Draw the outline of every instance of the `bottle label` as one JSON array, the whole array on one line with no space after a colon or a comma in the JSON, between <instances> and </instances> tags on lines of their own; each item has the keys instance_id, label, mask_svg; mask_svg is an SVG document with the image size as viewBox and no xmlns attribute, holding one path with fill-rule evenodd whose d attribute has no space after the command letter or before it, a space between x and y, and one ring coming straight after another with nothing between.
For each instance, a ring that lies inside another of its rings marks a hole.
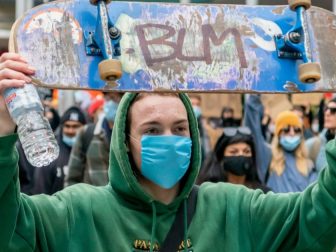
<instances>
[{"instance_id":1,"label":"bottle label","mask_svg":"<svg viewBox=\"0 0 336 252\"><path fill-rule=\"evenodd\" d=\"M39 97L37 92L35 88L32 84L27 84L29 85L26 85L22 88L9 88L5 90L4 94L5 98L5 102L10 113L12 114L14 111L35 108L39 108L39 110L43 110L43 108Z\"/></svg>"},{"instance_id":2,"label":"bottle label","mask_svg":"<svg viewBox=\"0 0 336 252\"><path fill-rule=\"evenodd\" d=\"M8 107L9 105L10 107L10 105L12 102L16 97L16 93L14 91L10 90L7 97L6 96L5 101Z\"/></svg>"}]
</instances>

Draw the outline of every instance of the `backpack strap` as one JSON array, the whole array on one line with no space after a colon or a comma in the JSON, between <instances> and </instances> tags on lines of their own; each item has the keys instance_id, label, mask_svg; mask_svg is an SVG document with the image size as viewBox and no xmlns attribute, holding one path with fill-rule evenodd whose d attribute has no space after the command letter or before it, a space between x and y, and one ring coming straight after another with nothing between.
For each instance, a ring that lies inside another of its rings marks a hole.
<instances>
[{"instance_id":1,"label":"backpack strap","mask_svg":"<svg viewBox=\"0 0 336 252\"><path fill-rule=\"evenodd\" d=\"M84 130L84 134L82 136L82 150L85 157L87 152L87 151L90 144L93 138L94 134L95 124L89 124Z\"/></svg>"},{"instance_id":2,"label":"backpack strap","mask_svg":"<svg viewBox=\"0 0 336 252\"><path fill-rule=\"evenodd\" d=\"M160 252L171 252L178 251L178 248L181 242L183 241L186 230L184 230L184 217L183 210L184 206L183 202L182 202L179 207L174 221L160 249ZM187 200L187 228L188 228L191 222L194 215L196 209L198 190L199 190L199 186L194 185L190 194Z\"/></svg>"}]
</instances>

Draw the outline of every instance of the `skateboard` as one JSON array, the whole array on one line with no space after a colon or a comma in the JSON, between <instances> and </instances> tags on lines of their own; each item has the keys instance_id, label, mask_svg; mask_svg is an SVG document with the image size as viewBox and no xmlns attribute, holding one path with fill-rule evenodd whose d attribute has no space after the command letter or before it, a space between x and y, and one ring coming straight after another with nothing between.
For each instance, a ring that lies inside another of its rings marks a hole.
<instances>
[{"instance_id":1,"label":"skateboard","mask_svg":"<svg viewBox=\"0 0 336 252\"><path fill-rule=\"evenodd\" d=\"M15 51L27 58L30 64L38 70L32 79L35 85L49 88L70 89L88 89L108 91L120 91L221 92L250 93L327 92L334 91L336 76L336 15L326 10L311 6L310 0L289 0L289 5L277 6L262 6L207 4L153 3L137 2L120 2L108 0L67 0L45 3L30 10L17 20L12 27L9 44L10 51Z\"/></svg>"}]
</instances>

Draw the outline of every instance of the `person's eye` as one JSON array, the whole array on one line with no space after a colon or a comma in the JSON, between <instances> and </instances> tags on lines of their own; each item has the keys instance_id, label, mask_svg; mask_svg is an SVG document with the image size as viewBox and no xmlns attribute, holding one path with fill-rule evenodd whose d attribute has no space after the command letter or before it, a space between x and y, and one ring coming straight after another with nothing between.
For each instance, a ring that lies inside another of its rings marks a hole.
<instances>
[{"instance_id":1,"label":"person's eye","mask_svg":"<svg viewBox=\"0 0 336 252\"><path fill-rule=\"evenodd\" d=\"M246 155L251 156L252 154L251 150L247 150L243 153Z\"/></svg>"},{"instance_id":2,"label":"person's eye","mask_svg":"<svg viewBox=\"0 0 336 252\"><path fill-rule=\"evenodd\" d=\"M234 156L238 154L238 152L234 150L232 150L228 152L231 156Z\"/></svg>"},{"instance_id":3,"label":"person's eye","mask_svg":"<svg viewBox=\"0 0 336 252\"><path fill-rule=\"evenodd\" d=\"M183 126L179 126L175 128L175 134L182 135L184 135L187 131L188 130L187 127Z\"/></svg>"},{"instance_id":4,"label":"person's eye","mask_svg":"<svg viewBox=\"0 0 336 252\"><path fill-rule=\"evenodd\" d=\"M156 128L149 128L145 130L144 133L146 135L154 135L159 134L159 130Z\"/></svg>"}]
</instances>

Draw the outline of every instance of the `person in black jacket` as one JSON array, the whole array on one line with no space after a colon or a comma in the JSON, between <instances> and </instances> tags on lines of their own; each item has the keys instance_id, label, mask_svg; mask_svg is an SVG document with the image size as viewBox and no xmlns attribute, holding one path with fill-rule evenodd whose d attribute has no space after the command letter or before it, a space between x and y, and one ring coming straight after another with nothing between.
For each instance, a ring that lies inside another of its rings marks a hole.
<instances>
[{"instance_id":1,"label":"person in black jacket","mask_svg":"<svg viewBox=\"0 0 336 252\"><path fill-rule=\"evenodd\" d=\"M225 182L244 185L252 189L260 189L267 193L271 189L262 184L258 177L256 166L256 152L251 131L248 127L225 127L222 134L217 141L213 152L207 157L198 177L198 184L201 184L207 181L216 183L219 182Z\"/></svg>"},{"instance_id":2,"label":"person in black jacket","mask_svg":"<svg viewBox=\"0 0 336 252\"><path fill-rule=\"evenodd\" d=\"M49 165L39 168L32 166L27 160L23 152L22 145L18 142L19 157L20 178L22 178L21 187L21 191L30 195L44 193L50 195L64 188L64 178L68 168L68 162L72 147L76 139L76 134L81 127L86 124L85 114L77 107L70 107L61 118L59 129L56 132L56 137L60 150L59 157Z\"/></svg>"}]
</instances>

